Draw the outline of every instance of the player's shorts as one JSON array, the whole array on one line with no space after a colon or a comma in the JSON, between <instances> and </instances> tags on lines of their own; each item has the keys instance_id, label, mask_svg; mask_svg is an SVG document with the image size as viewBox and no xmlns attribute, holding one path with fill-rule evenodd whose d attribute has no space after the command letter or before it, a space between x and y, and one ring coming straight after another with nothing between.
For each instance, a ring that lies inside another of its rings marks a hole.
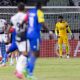
<instances>
[{"instance_id":1,"label":"player's shorts","mask_svg":"<svg viewBox=\"0 0 80 80\"><path fill-rule=\"evenodd\" d=\"M68 37L66 36L60 36L58 39L58 44L68 44Z\"/></svg>"},{"instance_id":2,"label":"player's shorts","mask_svg":"<svg viewBox=\"0 0 80 80\"><path fill-rule=\"evenodd\" d=\"M27 49L28 53L30 51L39 51L40 39L38 38L36 39L27 39Z\"/></svg>"},{"instance_id":3,"label":"player's shorts","mask_svg":"<svg viewBox=\"0 0 80 80\"><path fill-rule=\"evenodd\" d=\"M21 41L23 42L16 42L18 49L20 52L25 52L26 50L26 41Z\"/></svg>"},{"instance_id":4,"label":"player's shorts","mask_svg":"<svg viewBox=\"0 0 80 80\"><path fill-rule=\"evenodd\" d=\"M8 53L12 52L18 49L18 48L15 42L12 42L12 43L9 48L8 51Z\"/></svg>"}]
</instances>

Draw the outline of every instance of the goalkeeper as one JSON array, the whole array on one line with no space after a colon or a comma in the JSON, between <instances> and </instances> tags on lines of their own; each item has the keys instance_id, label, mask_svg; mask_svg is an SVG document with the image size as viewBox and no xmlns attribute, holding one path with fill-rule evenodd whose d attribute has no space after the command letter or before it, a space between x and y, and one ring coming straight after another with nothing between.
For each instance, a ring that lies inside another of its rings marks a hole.
<instances>
[{"instance_id":1,"label":"goalkeeper","mask_svg":"<svg viewBox=\"0 0 80 80\"><path fill-rule=\"evenodd\" d=\"M56 35L58 39L59 52L61 59L62 57L62 44L64 44L66 49L67 58L69 58L69 44L68 39L67 30L70 34L72 39L74 37L67 22L63 20L63 16L59 16L58 18L58 22L56 23L55 32Z\"/></svg>"}]
</instances>

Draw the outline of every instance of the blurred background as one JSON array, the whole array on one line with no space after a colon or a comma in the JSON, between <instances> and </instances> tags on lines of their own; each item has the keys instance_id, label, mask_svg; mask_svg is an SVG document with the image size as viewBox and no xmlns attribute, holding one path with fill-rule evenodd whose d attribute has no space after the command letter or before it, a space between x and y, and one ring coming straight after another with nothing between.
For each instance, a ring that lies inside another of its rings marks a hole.
<instances>
[{"instance_id":1,"label":"blurred background","mask_svg":"<svg viewBox=\"0 0 80 80\"><path fill-rule=\"evenodd\" d=\"M43 5L52 6L79 6L80 4L80 0L0 0L0 6L15 6L19 3L17 2L23 2L28 5L31 6L33 6L37 1L40 2L38 1L42 2Z\"/></svg>"},{"instance_id":2,"label":"blurred background","mask_svg":"<svg viewBox=\"0 0 80 80\"><path fill-rule=\"evenodd\" d=\"M38 1L42 2L43 5L50 6L80 6L80 0L0 0L0 6L15 6L19 3L17 2L23 2L27 5L31 6L35 6L34 5L37 1L40 2Z\"/></svg>"}]
</instances>

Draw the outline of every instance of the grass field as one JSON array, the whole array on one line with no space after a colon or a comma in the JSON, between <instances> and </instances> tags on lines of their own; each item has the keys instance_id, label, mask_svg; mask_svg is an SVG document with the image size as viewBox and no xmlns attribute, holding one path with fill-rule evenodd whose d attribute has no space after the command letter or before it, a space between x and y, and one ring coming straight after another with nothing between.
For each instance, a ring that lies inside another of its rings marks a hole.
<instances>
[{"instance_id":1,"label":"grass field","mask_svg":"<svg viewBox=\"0 0 80 80\"><path fill-rule=\"evenodd\" d=\"M34 74L38 79L39 80L80 80L80 59L78 58L65 59L53 58L41 58L39 59L38 59L35 70ZM14 76L14 74L15 66L8 66L4 67L0 67L0 80L20 80L18 79Z\"/></svg>"}]
</instances>

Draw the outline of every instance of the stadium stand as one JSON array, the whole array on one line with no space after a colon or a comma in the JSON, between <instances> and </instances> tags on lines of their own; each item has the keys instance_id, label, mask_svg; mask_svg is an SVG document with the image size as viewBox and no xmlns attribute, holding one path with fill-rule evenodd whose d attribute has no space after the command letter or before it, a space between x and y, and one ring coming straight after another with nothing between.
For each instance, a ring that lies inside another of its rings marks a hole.
<instances>
[{"instance_id":1,"label":"stadium stand","mask_svg":"<svg viewBox=\"0 0 80 80\"><path fill-rule=\"evenodd\" d=\"M24 2L26 5L31 6L35 6L33 5L37 2L41 2L45 7L45 5L50 6L80 6L80 0L0 0L0 6L15 6L20 2Z\"/></svg>"},{"instance_id":2,"label":"stadium stand","mask_svg":"<svg viewBox=\"0 0 80 80\"><path fill-rule=\"evenodd\" d=\"M35 6L33 5L37 2L41 2L43 5L52 6L70 6L79 5L80 0L79 2L79 0L0 0L0 6L15 6L20 2L24 2L26 5L31 6ZM75 4L74 5L74 3L75 3Z\"/></svg>"},{"instance_id":3,"label":"stadium stand","mask_svg":"<svg viewBox=\"0 0 80 80\"><path fill-rule=\"evenodd\" d=\"M46 4L49 6L69 6L69 0L48 0L50 1Z\"/></svg>"},{"instance_id":4,"label":"stadium stand","mask_svg":"<svg viewBox=\"0 0 80 80\"><path fill-rule=\"evenodd\" d=\"M49 0L26 0L26 4L30 6L31 4L33 7L36 2L40 2L44 5L46 5Z\"/></svg>"},{"instance_id":5,"label":"stadium stand","mask_svg":"<svg viewBox=\"0 0 80 80\"><path fill-rule=\"evenodd\" d=\"M44 5L46 5L48 1L49 0L0 0L0 6L16 6L19 2L23 2L29 6L34 6L36 2L40 2Z\"/></svg>"},{"instance_id":6,"label":"stadium stand","mask_svg":"<svg viewBox=\"0 0 80 80\"><path fill-rule=\"evenodd\" d=\"M24 2L26 5L31 6L35 6L33 5L37 2L41 2L45 7L45 5L50 6L80 6L80 0L0 0L0 6L15 6L20 2Z\"/></svg>"}]
</instances>

